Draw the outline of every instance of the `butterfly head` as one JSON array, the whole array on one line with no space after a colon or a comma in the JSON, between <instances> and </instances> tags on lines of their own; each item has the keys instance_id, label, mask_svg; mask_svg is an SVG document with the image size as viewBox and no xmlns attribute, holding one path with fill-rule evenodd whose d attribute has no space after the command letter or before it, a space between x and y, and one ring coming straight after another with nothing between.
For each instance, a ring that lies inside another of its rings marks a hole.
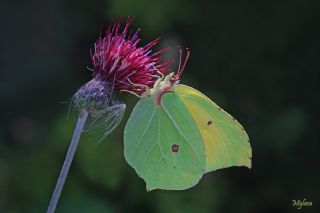
<instances>
[{"instance_id":1,"label":"butterfly head","mask_svg":"<svg viewBox=\"0 0 320 213\"><path fill-rule=\"evenodd\" d=\"M186 50L186 56L182 65L181 67L182 55L182 50L179 46L180 59L178 71L175 73L173 72L165 76L165 75L160 76L155 82L153 87L151 89L147 88L145 92L143 93L142 97L153 97L160 106L160 100L162 95L167 92L171 91L171 90L173 86L179 83L181 74L185 68L187 62L190 55L190 52L188 48Z\"/></svg>"}]
</instances>

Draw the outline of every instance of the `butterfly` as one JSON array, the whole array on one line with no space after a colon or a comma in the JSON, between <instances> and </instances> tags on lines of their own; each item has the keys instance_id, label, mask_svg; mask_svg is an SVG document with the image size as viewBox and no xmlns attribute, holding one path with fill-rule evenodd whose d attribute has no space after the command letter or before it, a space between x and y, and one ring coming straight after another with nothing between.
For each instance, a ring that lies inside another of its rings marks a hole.
<instances>
[{"instance_id":1,"label":"butterfly","mask_svg":"<svg viewBox=\"0 0 320 213\"><path fill-rule=\"evenodd\" d=\"M151 89L147 89L134 108L129 118L124 131L124 153L127 163L133 167L136 172L146 183L147 192L155 189L172 190L184 190L196 185L204 174L216 170L233 166L243 166L251 168L252 150L249 141L249 137L240 123L215 103L209 98L197 90L187 85L179 84L178 79L182 71L179 67L178 75L172 73L166 76L159 77Z\"/></svg>"}]
</instances>

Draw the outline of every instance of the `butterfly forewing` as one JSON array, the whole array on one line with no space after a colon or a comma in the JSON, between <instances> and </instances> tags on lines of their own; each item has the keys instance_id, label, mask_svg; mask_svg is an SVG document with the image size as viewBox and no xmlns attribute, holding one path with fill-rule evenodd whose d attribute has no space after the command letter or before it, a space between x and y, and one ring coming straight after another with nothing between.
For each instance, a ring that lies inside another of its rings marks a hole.
<instances>
[{"instance_id":1,"label":"butterfly forewing","mask_svg":"<svg viewBox=\"0 0 320 213\"><path fill-rule=\"evenodd\" d=\"M252 152L248 136L239 122L234 118L222 109L207 97L198 91L189 86L178 84L172 89L179 97L187 108L200 131L204 142L206 157L206 171L208 172L227 167L234 166L245 166L251 169L251 160Z\"/></svg>"}]
</instances>

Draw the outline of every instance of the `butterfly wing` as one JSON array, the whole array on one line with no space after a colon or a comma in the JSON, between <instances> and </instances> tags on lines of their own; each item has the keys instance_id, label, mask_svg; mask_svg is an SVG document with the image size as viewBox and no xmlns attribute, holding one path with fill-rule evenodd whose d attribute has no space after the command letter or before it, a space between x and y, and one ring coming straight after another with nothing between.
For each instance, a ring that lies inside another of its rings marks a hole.
<instances>
[{"instance_id":1,"label":"butterfly wing","mask_svg":"<svg viewBox=\"0 0 320 213\"><path fill-rule=\"evenodd\" d=\"M124 135L124 150L125 158L129 164L133 167L140 177L144 179L147 185L147 190L160 189L177 190L181 190L189 188L196 184L200 179L205 171L205 160L204 147L200 133L197 127L187 109L177 95L172 92L168 92L161 97L161 105L157 105L153 98L142 98L134 108L125 128Z\"/></svg>"},{"instance_id":2,"label":"butterfly wing","mask_svg":"<svg viewBox=\"0 0 320 213\"><path fill-rule=\"evenodd\" d=\"M186 85L179 84L174 86L173 90L183 102L189 111L201 133L205 145L206 163L206 172L208 172L227 167L236 166L245 166L251 169L251 162L252 152L248 136L241 124L202 93Z\"/></svg>"}]
</instances>

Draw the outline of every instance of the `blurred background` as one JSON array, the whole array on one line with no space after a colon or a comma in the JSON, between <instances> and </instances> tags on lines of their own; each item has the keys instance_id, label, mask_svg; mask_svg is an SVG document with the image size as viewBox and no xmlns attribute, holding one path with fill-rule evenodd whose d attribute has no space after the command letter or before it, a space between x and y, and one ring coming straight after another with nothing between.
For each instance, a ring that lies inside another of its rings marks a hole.
<instances>
[{"instance_id":1,"label":"blurred background","mask_svg":"<svg viewBox=\"0 0 320 213\"><path fill-rule=\"evenodd\" d=\"M80 86L90 80L91 72L86 68L91 66L89 51L100 32L114 17L132 15L136 16L133 28L141 27L142 45L161 35L162 39L156 49L171 46L168 57L177 57L177 45L190 48L191 56L181 81L203 92L240 121L248 132L253 150L253 169L229 168L206 174L197 186L185 191L160 191L146 192L144 183L124 160L123 149L123 128L137 98L126 94L119 97L128 105L125 118L118 129L102 143L98 144L83 137L80 143L56 212L247 212L298 212L292 205L292 200L306 199L314 203L312 207L303 207L301 212L319 212L320 186L319 157L320 153L319 114L320 101L318 92L320 80L319 69L320 32L319 27L320 16L318 3L307 1L216 1L168 0L156 1L138 0L134 1L124 0L52 0L48 1L34 0L2 0L0 8L0 156L0 212L45 212L73 132L76 114L72 112L67 120L68 101ZM172 70L176 70L176 64L172 64Z\"/></svg>"}]
</instances>

